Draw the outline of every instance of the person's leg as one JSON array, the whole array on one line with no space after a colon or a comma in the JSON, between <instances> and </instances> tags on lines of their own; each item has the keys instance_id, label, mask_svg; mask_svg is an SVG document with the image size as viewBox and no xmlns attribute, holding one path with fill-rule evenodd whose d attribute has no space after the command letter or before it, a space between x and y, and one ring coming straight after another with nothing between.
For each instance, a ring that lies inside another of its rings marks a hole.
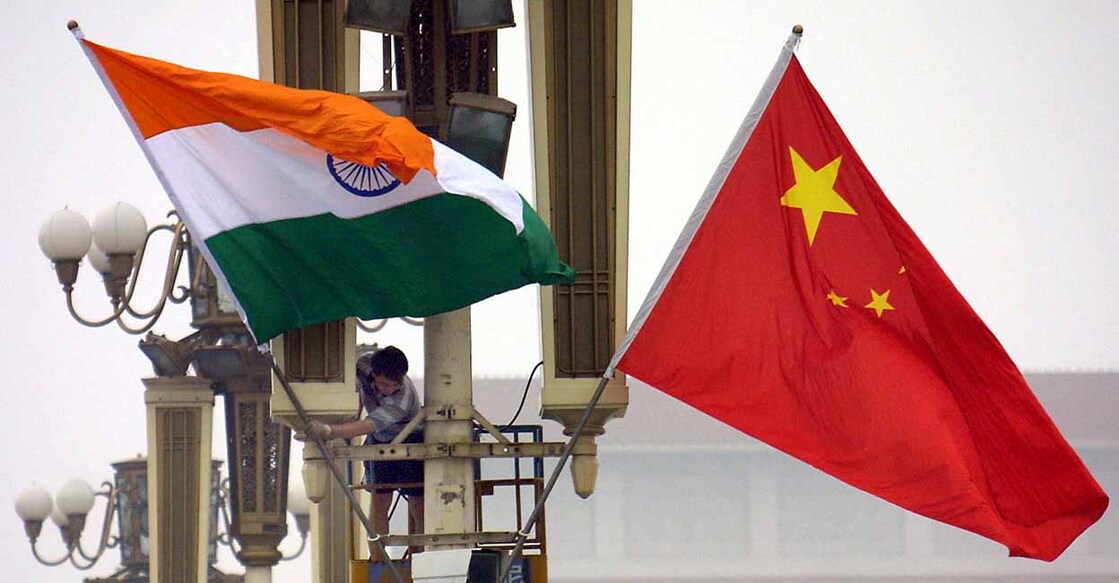
<instances>
[{"instance_id":1,"label":"person's leg","mask_svg":"<svg viewBox=\"0 0 1119 583\"><path fill-rule=\"evenodd\" d=\"M424 531L424 497L421 493L408 496L409 522L409 534L422 534ZM423 545L410 546L410 550L413 554L418 553L423 551Z\"/></svg>"},{"instance_id":2,"label":"person's leg","mask_svg":"<svg viewBox=\"0 0 1119 583\"><path fill-rule=\"evenodd\" d=\"M391 507L392 499L392 491L386 491L382 492L374 489L371 496L370 515L376 533L383 535L389 534L389 518L388 514ZM373 542L369 543L371 560L376 562L386 559L381 554L379 545Z\"/></svg>"}]
</instances>

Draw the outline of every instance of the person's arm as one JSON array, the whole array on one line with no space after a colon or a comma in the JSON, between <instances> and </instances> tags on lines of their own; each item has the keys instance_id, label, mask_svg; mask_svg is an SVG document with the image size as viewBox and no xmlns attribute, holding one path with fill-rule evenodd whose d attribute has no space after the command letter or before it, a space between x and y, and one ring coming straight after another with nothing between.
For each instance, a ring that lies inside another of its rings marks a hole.
<instances>
[{"instance_id":1,"label":"person's arm","mask_svg":"<svg viewBox=\"0 0 1119 583\"><path fill-rule=\"evenodd\" d=\"M317 434L323 438L351 438L367 434L375 430L374 422L367 418L335 424L323 424L313 420L310 428L307 433Z\"/></svg>"}]
</instances>

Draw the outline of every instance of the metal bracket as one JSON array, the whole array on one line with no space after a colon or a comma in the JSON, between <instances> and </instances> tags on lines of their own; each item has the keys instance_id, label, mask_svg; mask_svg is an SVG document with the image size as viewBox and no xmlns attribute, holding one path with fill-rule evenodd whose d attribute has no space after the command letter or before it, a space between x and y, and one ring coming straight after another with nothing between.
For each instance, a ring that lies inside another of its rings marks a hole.
<instances>
[{"instance_id":1,"label":"metal bracket","mask_svg":"<svg viewBox=\"0 0 1119 583\"><path fill-rule=\"evenodd\" d=\"M560 457L566 444L561 442L517 443L474 443L463 443L403 444L399 445L385 444L338 446L330 448L330 454L337 460L416 460L444 458L461 458L470 459L493 458ZM597 455L597 444L587 441L579 441L573 446L572 453L579 455ZM308 449L305 453L305 460L323 459L320 453Z\"/></svg>"},{"instance_id":2,"label":"metal bracket","mask_svg":"<svg viewBox=\"0 0 1119 583\"><path fill-rule=\"evenodd\" d=\"M506 544L514 542L517 537L517 532L480 532L476 533L453 533L431 534L401 535L385 535L380 538L387 546L413 546L442 545L459 544L475 546L483 544Z\"/></svg>"}]
</instances>

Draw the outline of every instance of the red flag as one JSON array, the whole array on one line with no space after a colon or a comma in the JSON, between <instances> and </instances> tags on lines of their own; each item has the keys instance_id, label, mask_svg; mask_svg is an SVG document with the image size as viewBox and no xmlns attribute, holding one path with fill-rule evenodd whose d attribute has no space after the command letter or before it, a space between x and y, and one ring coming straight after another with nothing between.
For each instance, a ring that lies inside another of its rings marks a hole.
<instances>
[{"instance_id":1,"label":"red flag","mask_svg":"<svg viewBox=\"0 0 1119 583\"><path fill-rule=\"evenodd\" d=\"M793 56L795 35L788 44L649 294L612 366L849 484L921 515L963 528L1007 545L1012 555L1052 561L1105 511L1109 500L1036 399L1008 355L883 194Z\"/></svg>"}]
</instances>

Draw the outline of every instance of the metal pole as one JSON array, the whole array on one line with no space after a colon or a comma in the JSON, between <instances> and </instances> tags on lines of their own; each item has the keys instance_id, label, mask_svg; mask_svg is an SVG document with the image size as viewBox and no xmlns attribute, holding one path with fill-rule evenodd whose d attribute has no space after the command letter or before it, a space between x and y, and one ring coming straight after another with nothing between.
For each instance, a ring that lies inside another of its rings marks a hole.
<instances>
[{"instance_id":1,"label":"metal pole","mask_svg":"<svg viewBox=\"0 0 1119 583\"><path fill-rule=\"evenodd\" d=\"M542 509L567 461L571 454L575 442L582 434L596 406L602 395L609 380L608 376L603 376L600 381L579 422L567 443L540 497L532 511L524 527L519 531L514 548L504 563L498 581L503 583L509 575L514 561L521 551L524 543L535 524Z\"/></svg>"},{"instance_id":2,"label":"metal pole","mask_svg":"<svg viewBox=\"0 0 1119 583\"><path fill-rule=\"evenodd\" d=\"M365 527L369 541L377 544L385 558L389 556L381 534L375 532L371 519L361 511L359 502L351 490L348 483L335 463L332 455L321 438L309 436L315 444L339 486L346 496L354 513ZM271 353L266 353L271 368L279 380L287 396L293 405L301 421L305 427L310 425L311 419L302 405ZM398 583L407 583L390 559L385 561L394 580Z\"/></svg>"},{"instance_id":3,"label":"metal pole","mask_svg":"<svg viewBox=\"0 0 1119 583\"><path fill-rule=\"evenodd\" d=\"M244 577L244 583L272 583L271 571L271 567L251 566L246 566L246 569Z\"/></svg>"},{"instance_id":4,"label":"metal pole","mask_svg":"<svg viewBox=\"0 0 1119 583\"><path fill-rule=\"evenodd\" d=\"M472 384L470 307L426 318L424 328L425 371L424 376L424 406L430 411L425 420L425 443L471 443L474 437L473 424L469 419L452 420L438 413L456 408L472 408ZM424 460L424 534L433 534L474 532L477 525L474 487L473 460L467 458L448 457ZM463 548L470 545L456 544L452 545L428 545L429 550Z\"/></svg>"}]
</instances>

